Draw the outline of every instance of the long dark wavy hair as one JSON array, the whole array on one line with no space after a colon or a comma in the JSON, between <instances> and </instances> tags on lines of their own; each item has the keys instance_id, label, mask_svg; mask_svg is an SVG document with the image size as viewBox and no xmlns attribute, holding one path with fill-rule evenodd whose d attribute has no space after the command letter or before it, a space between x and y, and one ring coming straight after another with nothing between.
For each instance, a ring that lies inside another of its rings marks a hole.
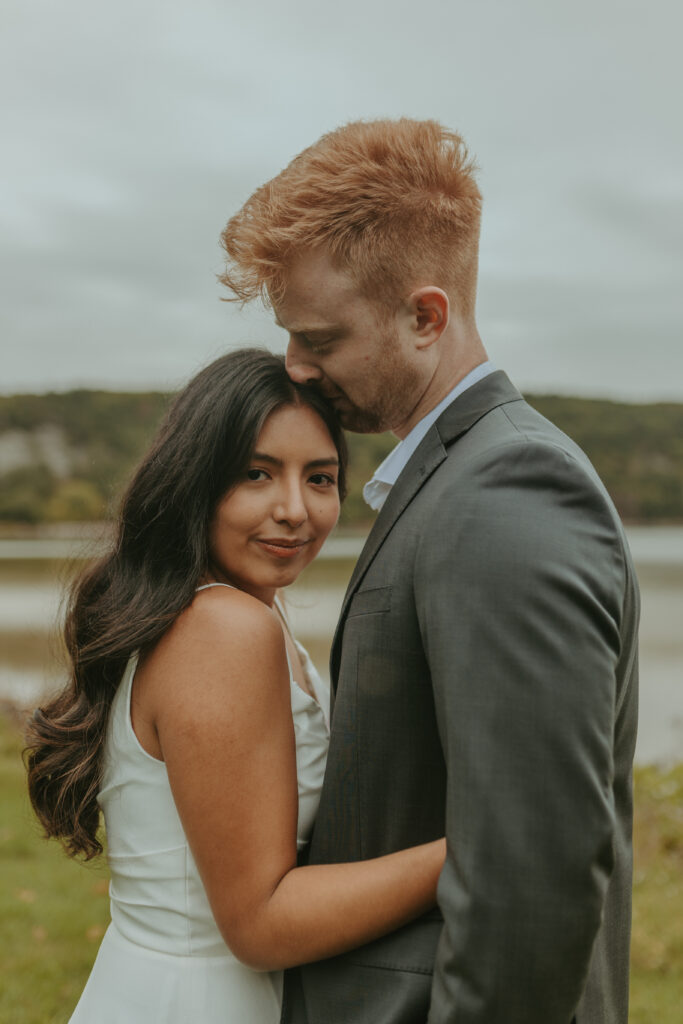
<instances>
[{"instance_id":1,"label":"long dark wavy hair","mask_svg":"<svg viewBox=\"0 0 683 1024\"><path fill-rule=\"evenodd\" d=\"M70 679L60 694L35 712L28 726L25 757L31 803L47 837L59 837L70 856L82 855L87 861L102 852L97 797L101 781L103 747L111 703L131 653L150 649L194 598L195 590L208 566L210 522L217 503L245 472L266 417L282 406L301 404L313 409L325 423L340 456L339 492L344 497L347 454L344 435L329 404L310 387L293 383L285 372L284 359L263 350L242 349L221 357L201 371L175 399L156 438L134 476L123 499L112 549L88 568L70 588L64 632L70 663Z\"/></svg>"}]
</instances>

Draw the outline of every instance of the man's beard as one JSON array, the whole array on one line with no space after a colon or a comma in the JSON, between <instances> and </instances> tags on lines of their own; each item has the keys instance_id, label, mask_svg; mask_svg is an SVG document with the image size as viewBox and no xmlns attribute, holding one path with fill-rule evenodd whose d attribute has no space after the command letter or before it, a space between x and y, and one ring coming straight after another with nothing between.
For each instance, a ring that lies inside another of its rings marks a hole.
<instances>
[{"instance_id":1,"label":"man's beard","mask_svg":"<svg viewBox=\"0 0 683 1024\"><path fill-rule=\"evenodd\" d=\"M376 391L366 396L363 406L357 405L345 392L337 388L337 395L325 396L332 402L337 417L343 428L351 432L367 434L382 433L401 426L410 416L419 400L420 390L424 384L416 367L400 353L395 332L388 328L382 331L378 339L379 352L376 359L379 370Z\"/></svg>"},{"instance_id":2,"label":"man's beard","mask_svg":"<svg viewBox=\"0 0 683 1024\"><path fill-rule=\"evenodd\" d=\"M412 367L396 363L394 369L394 378L386 382L384 387L380 389L371 407L358 407L345 395L340 403L334 403L336 416L344 429L355 433L374 434L393 430L401 426L409 417L418 401L421 383L419 376Z\"/></svg>"},{"instance_id":3,"label":"man's beard","mask_svg":"<svg viewBox=\"0 0 683 1024\"><path fill-rule=\"evenodd\" d=\"M364 434L382 433L390 429L379 411L361 409L349 403L349 407L336 410L337 417L345 430L352 432Z\"/></svg>"}]
</instances>

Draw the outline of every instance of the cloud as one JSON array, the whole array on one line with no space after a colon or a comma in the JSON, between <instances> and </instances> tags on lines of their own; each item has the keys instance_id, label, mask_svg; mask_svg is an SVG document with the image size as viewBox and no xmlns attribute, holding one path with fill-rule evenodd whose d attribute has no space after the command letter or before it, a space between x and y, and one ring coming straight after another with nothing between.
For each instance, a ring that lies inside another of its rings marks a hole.
<instances>
[{"instance_id":1,"label":"cloud","mask_svg":"<svg viewBox=\"0 0 683 1024\"><path fill-rule=\"evenodd\" d=\"M0 79L9 103L2 131L8 153L0 199L0 251L6 295L0 328L6 351L1 390L62 388L78 384L144 387L174 385L222 348L247 341L282 346L284 339L261 310L238 311L219 301L220 228L249 193L324 131L357 116L433 116L464 132L480 162L485 201L480 302L482 329L498 360L521 382L548 381L564 392L609 387L614 394L683 397L680 367L680 281L681 137L678 125L680 8L670 0L581 0L560 7L535 0L481 0L477 4L426 0L417 9L403 0L352 0L334 9L309 0L238 5L211 0L120 3L106 7L79 0L35 0L30 4L7 0ZM639 357L646 337L650 367Z\"/></svg>"}]
</instances>

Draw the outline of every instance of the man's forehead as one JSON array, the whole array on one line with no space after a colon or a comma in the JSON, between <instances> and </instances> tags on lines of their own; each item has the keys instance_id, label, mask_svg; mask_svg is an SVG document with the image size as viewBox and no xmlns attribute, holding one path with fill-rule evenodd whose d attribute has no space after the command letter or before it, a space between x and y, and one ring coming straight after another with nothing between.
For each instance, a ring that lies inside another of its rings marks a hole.
<instances>
[{"instance_id":1,"label":"man's forehead","mask_svg":"<svg viewBox=\"0 0 683 1024\"><path fill-rule=\"evenodd\" d=\"M328 330L340 326L343 320L344 304L333 303L328 292L323 300L317 292L306 291L293 294L287 293L277 302L273 304L276 325L294 333L305 333Z\"/></svg>"},{"instance_id":2,"label":"man's forehead","mask_svg":"<svg viewBox=\"0 0 683 1024\"><path fill-rule=\"evenodd\" d=\"M344 320L350 304L362 298L360 290L350 274L334 266L326 254L313 251L305 253L293 260L286 273L281 294L273 304L277 324L291 331L322 330L336 325Z\"/></svg>"},{"instance_id":3,"label":"man's forehead","mask_svg":"<svg viewBox=\"0 0 683 1024\"><path fill-rule=\"evenodd\" d=\"M285 269L284 279L286 291L305 292L314 288L324 287L336 291L356 291L358 286L351 272L332 257L325 248L318 247L304 250L290 258Z\"/></svg>"}]
</instances>

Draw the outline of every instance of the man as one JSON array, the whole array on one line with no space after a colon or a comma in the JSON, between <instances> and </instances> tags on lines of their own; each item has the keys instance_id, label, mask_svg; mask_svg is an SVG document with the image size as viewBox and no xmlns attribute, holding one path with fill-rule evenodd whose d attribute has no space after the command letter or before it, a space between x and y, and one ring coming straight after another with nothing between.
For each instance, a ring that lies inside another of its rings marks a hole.
<instances>
[{"instance_id":1,"label":"man","mask_svg":"<svg viewBox=\"0 0 683 1024\"><path fill-rule=\"evenodd\" d=\"M418 1024L627 1024L631 872L631 767L636 733L638 593L631 561L617 513L586 457L569 439L527 405L505 375L490 365L474 321L480 196L462 139L430 121L352 123L324 137L253 195L227 227L222 240L229 258L223 280L242 300L265 294L289 337L287 367L294 380L313 382L332 401L345 428L363 432L392 430L401 440L365 491L370 503L380 510L346 593L331 657L334 710L328 767L309 859L319 863L369 858L447 834L449 852L439 885L439 910L355 952L289 973L284 1019L295 1024Z\"/></svg>"}]
</instances>

